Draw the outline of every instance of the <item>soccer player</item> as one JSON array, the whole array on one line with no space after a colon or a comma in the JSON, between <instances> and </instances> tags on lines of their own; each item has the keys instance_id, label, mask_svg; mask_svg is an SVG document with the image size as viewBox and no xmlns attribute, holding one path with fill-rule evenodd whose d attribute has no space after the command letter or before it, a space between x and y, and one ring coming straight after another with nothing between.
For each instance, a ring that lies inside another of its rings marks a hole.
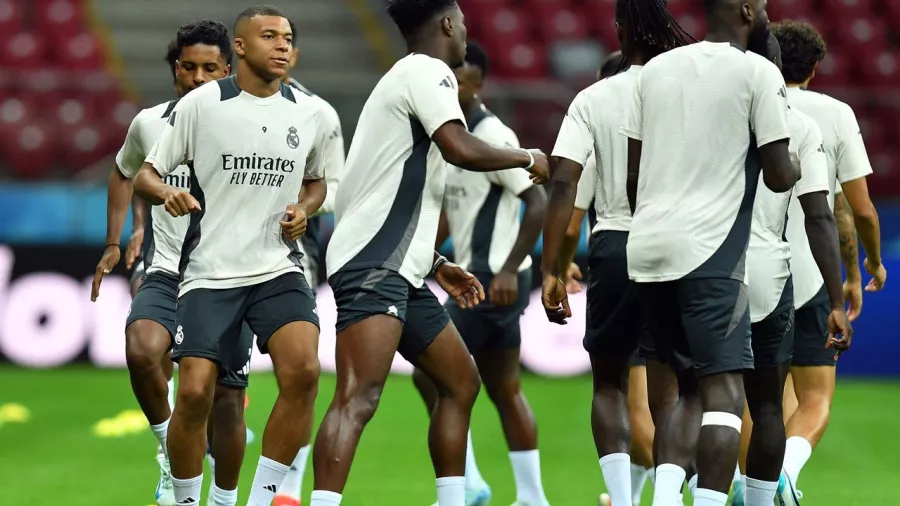
<instances>
[{"instance_id":1,"label":"soccer player","mask_svg":"<svg viewBox=\"0 0 900 506\"><path fill-rule=\"evenodd\" d=\"M378 83L363 108L349 152L344 176L336 198L336 227L326 254L326 265L338 308L336 361L338 378L336 392L317 434L314 455L315 486L311 506L338 505L362 431L375 412L395 353L399 352L434 381L439 394L431 419L429 445L437 479L437 494L439 506L464 506L465 498L466 436L472 408L480 386L478 371L450 317L423 281L430 274L459 305L469 308L484 299L484 290L473 275L433 252L445 188L446 164L429 163L428 157L441 157L452 165L477 172L517 168L529 171L538 183L547 180L547 158L538 150L493 147L469 133L458 100L457 81L451 68L463 64L466 51L466 30L463 15L455 0L391 0L387 9L406 41L409 54L397 62Z\"/></svg>"},{"instance_id":2,"label":"soccer player","mask_svg":"<svg viewBox=\"0 0 900 506\"><path fill-rule=\"evenodd\" d=\"M531 282L531 258L529 254L538 239L546 206L546 196L542 187L532 185L527 172L519 169L480 173L449 167L443 205L448 225L439 232L436 246L440 247L449 235L454 241L455 261L474 275L484 287L489 287L487 303L461 310L452 300L444 306L473 357L488 395L498 411L509 448L519 506L543 506L548 504L542 486L536 422L521 388L519 372L521 339L519 320L529 302ZM465 63L454 70L459 86L459 101L470 132L490 145L518 148L520 144L515 133L485 107L479 94L488 71L488 57L480 46L470 41L466 49ZM469 434L467 448L466 475L466 505L483 505L489 501L492 492L478 472ZM431 414L437 402L438 394L436 387L426 374L416 368L412 377ZM520 223L521 203L525 211Z\"/></svg>"},{"instance_id":3,"label":"soccer player","mask_svg":"<svg viewBox=\"0 0 900 506\"><path fill-rule=\"evenodd\" d=\"M828 173L820 129L810 117L792 108L787 111L791 158L799 162L801 176L792 192L778 193L770 191L761 181L757 186L747 258L749 283L749 298L754 369L744 372L744 383L749 414L752 423L745 423L744 430L752 429L746 456L746 477L744 503L748 506L771 506L775 499L784 453L785 438L782 402L785 380L789 371L794 339L793 319L794 315L793 290L790 274L790 247L784 235L788 209L794 194L803 207L806 229L812 251L826 286L833 320L847 321L843 298L841 264L836 225L827 197L829 189ZM770 33L766 57L782 69L780 51L776 37ZM849 322L846 328L848 341L853 334ZM792 495L791 500L798 504L799 499Z\"/></svg>"},{"instance_id":4,"label":"soccer player","mask_svg":"<svg viewBox=\"0 0 900 506\"><path fill-rule=\"evenodd\" d=\"M575 98L563 122L553 153L555 164L548 214L544 224L544 248L542 262L544 305L550 320L561 324L558 311L560 303L568 311L567 298L560 278L561 268L571 262L571 247L562 254L565 225L570 218L577 193L577 186L590 157L596 160L595 204L597 220L589 260L588 304L589 320L584 345L591 358L594 383L591 419L594 439L610 501L613 505L632 504L634 494L631 482L631 431L628 415L627 391L632 359L637 350L644 324L634 285L628 278L626 251L632 215L625 190L628 141L618 132L635 96L635 89L644 64L670 49L691 43L692 39L670 15L664 2L655 0L617 0L615 19L626 71L598 82L583 91Z\"/></svg>"},{"instance_id":5,"label":"soccer player","mask_svg":"<svg viewBox=\"0 0 900 506\"><path fill-rule=\"evenodd\" d=\"M273 6L255 6L244 10L235 21L233 49L238 56L238 74L197 90L177 103L162 134L135 179L135 189L153 205L164 205L171 216L191 215L179 266L181 273L173 357L179 362L178 396L168 435L176 504L196 505L201 491L206 419L212 405L213 386L220 367L231 367L253 345L240 330L245 321L257 337L259 351L271 355L280 390L262 438L262 452L250 492L249 505L269 505L300 448L310 440L310 423L319 372L317 355L318 327L315 299L303 275L297 241L306 229L306 217L315 213L325 198L324 139L328 137L322 104L282 83L290 61L292 34L287 18ZM185 191L163 182L182 163L189 166L190 191Z\"/></svg>"},{"instance_id":6,"label":"soccer player","mask_svg":"<svg viewBox=\"0 0 900 506\"><path fill-rule=\"evenodd\" d=\"M126 328L126 356L135 395L160 443L157 459L162 475L156 492L158 505L175 505L166 446L167 432L172 406L173 384L171 380L172 364L168 356L176 330L177 287L180 275L178 264L189 219L174 218L157 208L151 212L151 232L145 238L141 264L146 271L134 296ZM124 145L118 154L109 179L108 244L94 280L92 299L97 298L103 275L119 260L115 239L120 236L132 190L132 182L148 153L159 137L178 100L141 111L132 122ZM233 367L222 367L215 393L216 400L212 426L219 428L213 442L213 450L222 463L216 474L216 484L210 496L212 501L227 498L236 488L245 445L245 428L243 418L244 390L247 384L246 371L242 370L250 358L249 349L236 359ZM168 51L167 59L173 72L176 94L182 96L209 82L229 75L232 50L227 28L216 21L199 21L182 26ZM180 166L167 179L172 185L189 186L188 167ZM135 195L134 208L138 223L145 203ZM133 251L137 238L137 228L129 244L129 252ZM127 252L126 259L131 260L136 255ZM246 336L253 337L246 328Z\"/></svg>"},{"instance_id":7,"label":"soccer player","mask_svg":"<svg viewBox=\"0 0 900 506\"><path fill-rule=\"evenodd\" d=\"M313 293L316 293L319 280L319 261L320 247L319 243L320 215L334 211L334 199L343 169L345 159L344 144L339 116L336 110L325 100L314 94L287 73L283 78L283 82L308 95L320 103L325 113L323 117L330 132L325 142L325 176L327 187L326 198L315 216L308 217L306 231L300 240L300 249L303 254L301 260L307 281ZM301 488L311 446L307 444L300 449L274 499L273 506L299 506L301 498ZM290 69L295 67L299 52L299 47L293 47L291 52ZM298 33L293 20L289 21L292 33Z\"/></svg>"},{"instance_id":8,"label":"soccer player","mask_svg":"<svg viewBox=\"0 0 900 506\"><path fill-rule=\"evenodd\" d=\"M838 181L850 207L866 254L865 268L872 277L865 291L879 291L886 281L886 271L881 259L880 229L877 212L869 197L865 178L872 170L855 115L848 105L833 98L806 89L815 74L816 67L826 54L825 41L813 27L805 23L787 21L774 25L773 30L782 49L783 67L789 105L810 116L821 128L829 174L830 195L836 195ZM827 332L826 324L830 310L821 275L816 268L805 231L800 225L803 221L803 211L797 202L792 202L788 217L787 235L792 251L791 269L794 281L796 316L795 344L791 373L799 406L787 422L787 440L784 467L785 492L795 487L800 471L821 439L829 420L830 407L835 385L835 351L822 346L822 337ZM848 274L845 290L853 316L858 315L862 290L857 259L852 259L845 253ZM834 197L829 197L830 204L834 205Z\"/></svg>"}]
</instances>

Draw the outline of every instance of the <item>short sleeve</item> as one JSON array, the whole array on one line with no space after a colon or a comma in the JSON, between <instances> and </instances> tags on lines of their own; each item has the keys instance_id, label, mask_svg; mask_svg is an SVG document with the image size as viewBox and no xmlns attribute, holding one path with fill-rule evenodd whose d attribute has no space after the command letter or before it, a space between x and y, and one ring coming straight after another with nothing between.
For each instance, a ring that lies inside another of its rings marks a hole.
<instances>
[{"instance_id":1,"label":"short sleeve","mask_svg":"<svg viewBox=\"0 0 900 506\"><path fill-rule=\"evenodd\" d=\"M137 174L143 164L147 154L141 140L140 129L141 116L137 116L133 120L130 125L123 145L118 152L116 156L116 162L118 169L122 175L129 179L133 179Z\"/></svg>"},{"instance_id":2,"label":"short sleeve","mask_svg":"<svg viewBox=\"0 0 900 506\"><path fill-rule=\"evenodd\" d=\"M421 56L422 59L429 58L420 65L417 65L415 70L409 73L407 82L410 110L421 124L430 138L435 131L448 122L455 121L465 124L464 116L459 104L458 93L458 85L455 75L445 63L429 57Z\"/></svg>"},{"instance_id":3,"label":"short sleeve","mask_svg":"<svg viewBox=\"0 0 900 506\"><path fill-rule=\"evenodd\" d=\"M328 105L323 110L323 119L325 119L326 128L329 133L325 143L325 175L327 187L327 196L320 209L322 213L333 212L335 199L343 171L345 162L344 144L339 116L332 106Z\"/></svg>"},{"instance_id":4,"label":"short sleeve","mask_svg":"<svg viewBox=\"0 0 900 506\"><path fill-rule=\"evenodd\" d=\"M199 100L204 94L194 92L181 99L171 113L159 139L151 150L146 159L163 178L180 166L193 161L195 154L200 105Z\"/></svg>"},{"instance_id":5,"label":"short sleeve","mask_svg":"<svg viewBox=\"0 0 900 506\"><path fill-rule=\"evenodd\" d=\"M585 211L589 209L596 193L596 182L597 178L596 159L592 152L588 157L587 161L584 166L577 187L577 191L575 201L575 207Z\"/></svg>"},{"instance_id":6,"label":"short sleeve","mask_svg":"<svg viewBox=\"0 0 900 506\"><path fill-rule=\"evenodd\" d=\"M849 106L845 106L842 111L841 124L841 132L835 162L836 171L839 182L843 183L871 175L873 171L864 143L860 128L854 112Z\"/></svg>"},{"instance_id":7,"label":"short sleeve","mask_svg":"<svg viewBox=\"0 0 900 506\"><path fill-rule=\"evenodd\" d=\"M318 114L318 126L315 139L311 148L307 156L304 179L311 180L321 179L325 177L328 160L328 155L330 136L334 132L333 127L327 117L326 112L324 107L320 107Z\"/></svg>"},{"instance_id":8,"label":"short sleeve","mask_svg":"<svg viewBox=\"0 0 900 506\"><path fill-rule=\"evenodd\" d=\"M594 143L589 112L586 106L584 94L580 93L572 102L564 118L551 156L567 159L577 163L584 167L593 150Z\"/></svg>"},{"instance_id":9,"label":"short sleeve","mask_svg":"<svg viewBox=\"0 0 900 506\"><path fill-rule=\"evenodd\" d=\"M804 135L796 141L800 142L798 151L801 173L801 177L795 185L797 196L829 190L829 175L821 130L813 121L805 121L806 130Z\"/></svg>"},{"instance_id":10,"label":"short sleeve","mask_svg":"<svg viewBox=\"0 0 900 506\"><path fill-rule=\"evenodd\" d=\"M754 82L751 92L752 96L750 120L750 126L755 135L759 147L778 141L790 138L786 115L788 109L786 88L784 79L775 64L759 57Z\"/></svg>"},{"instance_id":11,"label":"short sleeve","mask_svg":"<svg viewBox=\"0 0 900 506\"><path fill-rule=\"evenodd\" d=\"M620 128L620 133L626 137L640 141L643 141L643 98L642 83L645 73L643 70L637 77L634 89L634 96L630 103L626 105L623 124Z\"/></svg>"}]
</instances>

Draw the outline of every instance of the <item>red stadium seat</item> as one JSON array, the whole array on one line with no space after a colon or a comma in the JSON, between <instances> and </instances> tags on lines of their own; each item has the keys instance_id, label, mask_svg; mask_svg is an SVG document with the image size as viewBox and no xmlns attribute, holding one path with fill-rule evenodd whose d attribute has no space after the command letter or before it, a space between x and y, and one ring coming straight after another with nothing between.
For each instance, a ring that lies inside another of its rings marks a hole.
<instances>
[{"instance_id":1,"label":"red stadium seat","mask_svg":"<svg viewBox=\"0 0 900 506\"><path fill-rule=\"evenodd\" d=\"M896 52L885 50L877 53L863 55L863 59L860 63L860 73L870 85L879 86L896 86L900 85L900 55Z\"/></svg>"},{"instance_id":2,"label":"red stadium seat","mask_svg":"<svg viewBox=\"0 0 900 506\"><path fill-rule=\"evenodd\" d=\"M37 116L37 106L32 102L20 96L7 96L0 103L0 128L5 129L16 129L30 121Z\"/></svg>"},{"instance_id":3,"label":"red stadium seat","mask_svg":"<svg viewBox=\"0 0 900 506\"><path fill-rule=\"evenodd\" d=\"M872 14L872 2L869 0L824 0L825 13L832 19L839 19L845 17L864 17Z\"/></svg>"},{"instance_id":4,"label":"red stadium seat","mask_svg":"<svg viewBox=\"0 0 900 506\"><path fill-rule=\"evenodd\" d=\"M52 33L57 36L62 35L73 35L85 29L86 25L83 15L81 3L74 0L40 0L36 2L36 26L44 33Z\"/></svg>"},{"instance_id":5,"label":"red stadium seat","mask_svg":"<svg viewBox=\"0 0 900 506\"><path fill-rule=\"evenodd\" d=\"M545 51L542 45L520 42L514 44L502 45L498 48L497 57L497 64L498 74L508 78L519 79L539 79L547 76L547 59Z\"/></svg>"},{"instance_id":6,"label":"red stadium seat","mask_svg":"<svg viewBox=\"0 0 900 506\"><path fill-rule=\"evenodd\" d=\"M874 196L895 196L900 193L900 164L897 160L896 153L891 151L882 151L874 152L870 151L869 154L873 169L873 175L868 177L868 186L870 193Z\"/></svg>"},{"instance_id":7,"label":"red stadium seat","mask_svg":"<svg viewBox=\"0 0 900 506\"><path fill-rule=\"evenodd\" d=\"M16 33L20 31L22 27L23 15L23 10L22 6L18 1L12 0L0 0L0 33Z\"/></svg>"},{"instance_id":8,"label":"red stadium seat","mask_svg":"<svg viewBox=\"0 0 900 506\"><path fill-rule=\"evenodd\" d=\"M528 41L531 37L529 31L530 27L526 18L518 9L503 7L491 11L485 19L481 21L480 26L476 31L479 40L484 44L490 55L494 55L499 49L512 44Z\"/></svg>"},{"instance_id":9,"label":"red stadium seat","mask_svg":"<svg viewBox=\"0 0 900 506\"><path fill-rule=\"evenodd\" d=\"M795 20L800 17L807 14L813 10L813 0L781 0L776 2L772 2L768 4L767 11L769 15L769 19L774 22L785 20Z\"/></svg>"},{"instance_id":10,"label":"red stadium seat","mask_svg":"<svg viewBox=\"0 0 900 506\"><path fill-rule=\"evenodd\" d=\"M11 130L4 130L2 137L3 151L6 156L6 160L16 173L26 179L37 179L43 177L54 163L56 152L56 147L54 143L55 137L52 127L47 124L34 121L29 121L19 127Z\"/></svg>"},{"instance_id":11,"label":"red stadium seat","mask_svg":"<svg viewBox=\"0 0 900 506\"><path fill-rule=\"evenodd\" d=\"M95 110L91 102L77 97L69 97L59 100L54 106L53 111L53 116L59 125L69 127L91 121L95 119Z\"/></svg>"},{"instance_id":12,"label":"red stadium seat","mask_svg":"<svg viewBox=\"0 0 900 506\"><path fill-rule=\"evenodd\" d=\"M687 13L676 17L676 20L683 29L697 40L702 40L706 33L706 29L705 18L700 14Z\"/></svg>"},{"instance_id":13,"label":"red stadium seat","mask_svg":"<svg viewBox=\"0 0 900 506\"><path fill-rule=\"evenodd\" d=\"M570 9L563 8L548 14L538 26L542 34L544 41L549 44L559 40L581 40L589 38L589 30L584 16L581 12Z\"/></svg>"},{"instance_id":14,"label":"red stadium seat","mask_svg":"<svg viewBox=\"0 0 900 506\"><path fill-rule=\"evenodd\" d=\"M868 153L878 152L886 148L888 141L888 130L886 129L888 121L883 117L877 109L863 109L857 111L857 118Z\"/></svg>"},{"instance_id":15,"label":"red stadium seat","mask_svg":"<svg viewBox=\"0 0 900 506\"><path fill-rule=\"evenodd\" d=\"M671 15L677 19L680 16L687 14L698 14L701 12L696 8L695 2L688 0L669 0L667 4L668 9Z\"/></svg>"},{"instance_id":16,"label":"red stadium seat","mask_svg":"<svg viewBox=\"0 0 900 506\"><path fill-rule=\"evenodd\" d=\"M604 46L609 53L620 49L620 44L618 40L617 30L614 21L606 19L598 19L598 24L595 25L594 30L599 40Z\"/></svg>"},{"instance_id":17,"label":"red stadium seat","mask_svg":"<svg viewBox=\"0 0 900 506\"><path fill-rule=\"evenodd\" d=\"M843 51L837 50L829 50L823 61L818 64L815 72L815 76L812 81L812 87L827 86L844 86L850 84L855 60L849 58Z\"/></svg>"},{"instance_id":18,"label":"red stadium seat","mask_svg":"<svg viewBox=\"0 0 900 506\"><path fill-rule=\"evenodd\" d=\"M839 20L836 26L837 29L835 34L838 43L846 45L848 49L852 48L855 51L866 53L874 53L882 51L886 45L887 35L884 23L879 19L872 17L857 17L855 18L844 18Z\"/></svg>"},{"instance_id":19,"label":"red stadium seat","mask_svg":"<svg viewBox=\"0 0 900 506\"><path fill-rule=\"evenodd\" d=\"M17 69L37 69L46 66L45 55L45 45L43 40L35 34L26 32L21 32L4 38L0 46L0 66L9 67Z\"/></svg>"},{"instance_id":20,"label":"red stadium seat","mask_svg":"<svg viewBox=\"0 0 900 506\"><path fill-rule=\"evenodd\" d=\"M101 68L104 62L104 58L100 46L93 36L87 33L82 32L74 35L64 36L58 39L59 51L57 62L60 68L68 70L93 70Z\"/></svg>"},{"instance_id":21,"label":"red stadium seat","mask_svg":"<svg viewBox=\"0 0 900 506\"><path fill-rule=\"evenodd\" d=\"M892 1L889 0L883 3L884 15L886 18L889 25L896 31L900 30L900 2Z\"/></svg>"},{"instance_id":22,"label":"red stadium seat","mask_svg":"<svg viewBox=\"0 0 900 506\"><path fill-rule=\"evenodd\" d=\"M77 171L96 163L109 153L109 137L111 133L109 128L105 128L97 124L84 123L59 129L60 143L59 148L62 162L70 169Z\"/></svg>"}]
</instances>

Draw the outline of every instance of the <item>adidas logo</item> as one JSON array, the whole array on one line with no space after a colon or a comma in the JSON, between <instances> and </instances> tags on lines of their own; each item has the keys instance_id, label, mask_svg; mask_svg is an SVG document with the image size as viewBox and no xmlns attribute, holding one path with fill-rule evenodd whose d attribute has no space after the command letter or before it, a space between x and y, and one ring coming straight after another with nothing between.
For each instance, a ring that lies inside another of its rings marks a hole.
<instances>
[{"instance_id":1,"label":"adidas logo","mask_svg":"<svg viewBox=\"0 0 900 506\"><path fill-rule=\"evenodd\" d=\"M274 493L277 491L277 487L275 484L272 484L268 485L263 487L263 488L268 491Z\"/></svg>"},{"instance_id":2,"label":"adidas logo","mask_svg":"<svg viewBox=\"0 0 900 506\"><path fill-rule=\"evenodd\" d=\"M446 77L440 82L439 86L444 87L446 87L450 89L455 89L455 87L453 83L453 81L450 77Z\"/></svg>"},{"instance_id":3,"label":"adidas logo","mask_svg":"<svg viewBox=\"0 0 900 506\"><path fill-rule=\"evenodd\" d=\"M185 499L177 502L176 504L181 505L187 505L196 504L197 500L191 497L189 497Z\"/></svg>"},{"instance_id":4,"label":"adidas logo","mask_svg":"<svg viewBox=\"0 0 900 506\"><path fill-rule=\"evenodd\" d=\"M785 98L786 98L786 91L784 87L783 87L779 89L778 94L780 97Z\"/></svg>"},{"instance_id":5,"label":"adidas logo","mask_svg":"<svg viewBox=\"0 0 900 506\"><path fill-rule=\"evenodd\" d=\"M817 152L823 153L825 152L823 144L820 144L820 145L817 150Z\"/></svg>"}]
</instances>

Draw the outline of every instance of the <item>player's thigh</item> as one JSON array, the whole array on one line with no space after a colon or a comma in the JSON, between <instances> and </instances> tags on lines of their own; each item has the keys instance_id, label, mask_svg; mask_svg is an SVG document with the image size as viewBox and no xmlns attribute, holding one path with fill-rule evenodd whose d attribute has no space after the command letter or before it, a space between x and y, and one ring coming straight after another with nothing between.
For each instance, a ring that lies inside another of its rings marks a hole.
<instances>
[{"instance_id":1,"label":"player's thigh","mask_svg":"<svg viewBox=\"0 0 900 506\"><path fill-rule=\"evenodd\" d=\"M453 323L468 349L473 352L482 348L487 340L491 338L491 329L487 324L481 312L477 312L470 308L460 308L454 299L450 298L443 304L448 316Z\"/></svg>"},{"instance_id":2,"label":"player's thigh","mask_svg":"<svg viewBox=\"0 0 900 506\"><path fill-rule=\"evenodd\" d=\"M649 415L649 410L647 370L646 364L630 367L628 382L628 390L627 403L630 414L637 414L645 412Z\"/></svg>"},{"instance_id":3,"label":"player's thigh","mask_svg":"<svg viewBox=\"0 0 900 506\"><path fill-rule=\"evenodd\" d=\"M694 371L699 378L725 372L741 371L753 368L752 353L748 355L747 351L750 346L750 331L749 300L747 286L740 281L726 278L689 278L678 281L682 324L688 343Z\"/></svg>"},{"instance_id":4,"label":"player's thigh","mask_svg":"<svg viewBox=\"0 0 900 506\"><path fill-rule=\"evenodd\" d=\"M801 367L836 366L834 349L826 348L828 331L827 322L830 312L830 305L826 296L821 293L795 311L795 327L792 366Z\"/></svg>"},{"instance_id":5,"label":"player's thigh","mask_svg":"<svg viewBox=\"0 0 900 506\"><path fill-rule=\"evenodd\" d=\"M269 353L270 340L287 340L286 346L278 346L279 350L296 350L315 354L317 349L319 322L315 298L304 276L298 272L291 272L254 286L247 301L245 320L256 335L258 348L261 353ZM304 325L289 325L301 322Z\"/></svg>"},{"instance_id":6,"label":"player's thigh","mask_svg":"<svg viewBox=\"0 0 900 506\"><path fill-rule=\"evenodd\" d=\"M678 282L662 282L660 283L634 283L640 305L641 317L647 335L645 344L641 346L641 355L648 359L654 359L667 364L677 373L691 369L692 363L685 333L682 322ZM652 348L653 354L645 353Z\"/></svg>"},{"instance_id":7,"label":"player's thigh","mask_svg":"<svg viewBox=\"0 0 900 506\"><path fill-rule=\"evenodd\" d=\"M806 404L812 402L830 402L833 396L836 384L836 368L830 365L828 366L796 366L791 368L791 375L793 379L793 387L797 400L800 405Z\"/></svg>"},{"instance_id":8,"label":"player's thigh","mask_svg":"<svg viewBox=\"0 0 900 506\"><path fill-rule=\"evenodd\" d=\"M493 398L505 396L507 397L515 395L520 391L520 373L521 367L519 347L493 348L485 347L473 353L473 357L483 383L489 394Z\"/></svg>"},{"instance_id":9,"label":"player's thigh","mask_svg":"<svg viewBox=\"0 0 900 506\"><path fill-rule=\"evenodd\" d=\"M246 287L215 290L198 288L187 292L179 298L177 308L177 324L174 338L173 361L177 362L184 357L201 358L221 364L224 357L230 356L232 348L236 347L240 339L243 318L249 291Z\"/></svg>"},{"instance_id":10,"label":"player's thigh","mask_svg":"<svg viewBox=\"0 0 900 506\"><path fill-rule=\"evenodd\" d=\"M160 274L150 274L144 278L133 299L126 323L126 334L141 333L137 337L142 340L146 339L156 341L168 349L176 332L176 309L178 301L178 282L176 278ZM153 325L145 325L144 322L153 322Z\"/></svg>"},{"instance_id":11,"label":"player's thigh","mask_svg":"<svg viewBox=\"0 0 900 506\"><path fill-rule=\"evenodd\" d=\"M631 355L638 347L641 331L641 309L635 284L629 279L626 254L627 232L605 231L599 233L590 253L587 294L587 310L590 316L583 343L586 350L592 354L625 357Z\"/></svg>"},{"instance_id":12,"label":"player's thigh","mask_svg":"<svg viewBox=\"0 0 900 506\"><path fill-rule=\"evenodd\" d=\"M237 345L224 347L220 351L220 366L218 380L218 384L234 389L246 389L249 385L250 361L252 353L254 334L245 321L241 326Z\"/></svg>"},{"instance_id":13,"label":"player's thigh","mask_svg":"<svg viewBox=\"0 0 900 506\"><path fill-rule=\"evenodd\" d=\"M490 303L482 304L471 310L479 316L474 325L478 325L480 347L473 346L465 334L465 330L459 329L470 350L474 353L480 350L497 351L496 356L504 355L509 350L515 350L516 357L521 346L521 319L530 301L531 270L527 269L518 275L518 295L513 304L506 306L497 306ZM484 286L489 286L490 280L486 278L483 282Z\"/></svg>"}]
</instances>

